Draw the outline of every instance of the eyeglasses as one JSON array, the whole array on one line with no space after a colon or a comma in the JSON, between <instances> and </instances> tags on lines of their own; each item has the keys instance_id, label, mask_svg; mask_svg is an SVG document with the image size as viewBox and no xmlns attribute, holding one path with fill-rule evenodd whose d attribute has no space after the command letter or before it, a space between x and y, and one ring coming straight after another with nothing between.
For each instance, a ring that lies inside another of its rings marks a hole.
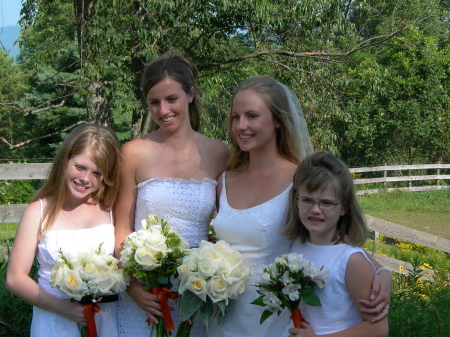
<instances>
[{"instance_id":1,"label":"eyeglasses","mask_svg":"<svg viewBox=\"0 0 450 337\"><path fill-rule=\"evenodd\" d=\"M328 210L333 209L336 205L340 204L340 202L336 203L326 200L317 201L317 202L309 198L298 198L298 204L304 207L311 207L315 204L318 204L318 207L323 210Z\"/></svg>"}]
</instances>

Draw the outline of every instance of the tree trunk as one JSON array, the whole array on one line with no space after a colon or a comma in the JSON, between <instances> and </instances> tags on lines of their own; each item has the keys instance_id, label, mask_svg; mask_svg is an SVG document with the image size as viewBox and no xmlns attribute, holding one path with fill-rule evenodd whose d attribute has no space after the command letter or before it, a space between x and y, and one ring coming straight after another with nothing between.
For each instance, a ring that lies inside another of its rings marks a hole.
<instances>
[{"instance_id":1,"label":"tree trunk","mask_svg":"<svg viewBox=\"0 0 450 337\"><path fill-rule=\"evenodd\" d=\"M94 81L89 84L87 88L88 94L86 105L88 117L89 122L105 126L109 126L109 120L108 107L106 95L106 87L103 81Z\"/></svg>"}]
</instances>

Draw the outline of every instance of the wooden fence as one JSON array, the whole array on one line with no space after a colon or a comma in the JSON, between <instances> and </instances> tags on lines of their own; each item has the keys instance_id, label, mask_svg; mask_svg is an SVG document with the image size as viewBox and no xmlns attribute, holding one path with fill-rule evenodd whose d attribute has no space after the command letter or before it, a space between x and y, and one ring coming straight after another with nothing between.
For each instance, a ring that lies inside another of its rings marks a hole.
<instances>
[{"instance_id":1,"label":"wooden fence","mask_svg":"<svg viewBox=\"0 0 450 337\"><path fill-rule=\"evenodd\" d=\"M383 176L378 178L357 178L353 181L356 185L377 183L400 182L410 182L410 186L401 188L411 191L416 191L447 188L447 185L441 185L440 180L450 180L450 174L441 174L441 170L445 170L450 169L450 164L427 164L423 165L407 165L385 166L358 168L351 168L350 171L355 174L371 172L382 172ZM388 237L393 237L424 245L439 250L450 253L450 241L437 236L428 234L380 219L375 218L370 216L366 216L368 228L376 233L382 233ZM46 163L38 164L0 164L0 180L16 180L45 179L49 168L51 164ZM9 223L18 222L26 206L27 205L0 205L0 223ZM399 272L398 266L402 264L405 268L409 267L402 262L390 259L379 256L381 262L392 270ZM411 175L412 170L436 170L436 174L432 175ZM414 181L436 181L436 184L431 186L411 186ZM383 188L377 189L358 191L358 194L372 193L376 193L382 190L392 191L396 188ZM407 170L409 176L403 176L398 173ZM398 175L391 176L387 173L397 172Z\"/></svg>"}]
</instances>

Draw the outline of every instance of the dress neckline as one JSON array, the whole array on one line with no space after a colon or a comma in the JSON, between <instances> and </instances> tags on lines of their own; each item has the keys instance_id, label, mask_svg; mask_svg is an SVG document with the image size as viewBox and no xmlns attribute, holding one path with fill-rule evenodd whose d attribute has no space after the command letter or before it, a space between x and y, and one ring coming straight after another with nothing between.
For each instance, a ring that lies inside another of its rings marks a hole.
<instances>
[{"instance_id":1,"label":"dress neckline","mask_svg":"<svg viewBox=\"0 0 450 337\"><path fill-rule=\"evenodd\" d=\"M225 180L226 176L226 172L223 172L222 177L223 177L222 184L223 188L222 186L221 196L224 195L225 201L228 207L236 211L242 211L251 210L258 207L262 206L278 198L283 195L288 191L289 191L293 184L294 183L289 184L286 189L282 191L282 192L270 199L257 205L247 208L241 209L237 209L233 207L229 204L226 189L226 182ZM219 211L220 213L220 208Z\"/></svg>"},{"instance_id":2,"label":"dress neckline","mask_svg":"<svg viewBox=\"0 0 450 337\"><path fill-rule=\"evenodd\" d=\"M95 229L105 226L112 226L114 229L114 225L111 223L107 223L109 224L101 224L94 227L89 228L73 229L61 229L53 230L51 229L45 232L45 236L46 235L49 233L54 233L59 232L59 233L63 232L67 232L67 233L71 232L75 232L84 231Z\"/></svg>"},{"instance_id":3,"label":"dress neckline","mask_svg":"<svg viewBox=\"0 0 450 337\"><path fill-rule=\"evenodd\" d=\"M155 177L147 180L145 180L137 184L138 187L149 183L153 181L165 182L174 183L187 183L200 184L206 182L212 183L217 185L217 181L216 180L205 177L202 178L202 180L197 180L192 178L188 180L189 179L177 178L166 177L164 178Z\"/></svg>"}]
</instances>

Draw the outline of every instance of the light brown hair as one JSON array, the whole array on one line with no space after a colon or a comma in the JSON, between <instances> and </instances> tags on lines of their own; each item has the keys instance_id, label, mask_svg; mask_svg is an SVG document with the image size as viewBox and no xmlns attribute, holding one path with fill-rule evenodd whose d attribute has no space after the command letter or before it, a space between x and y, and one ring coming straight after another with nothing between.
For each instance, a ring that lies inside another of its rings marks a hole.
<instances>
[{"instance_id":1,"label":"light brown hair","mask_svg":"<svg viewBox=\"0 0 450 337\"><path fill-rule=\"evenodd\" d=\"M68 160L73 156L85 153L89 153L91 159L95 164L101 168L103 179L98 189L90 195L94 202L102 202L107 208L111 209L114 207L119 187L119 177L121 160L120 145L118 138L113 131L103 126L91 124L85 124L75 128L65 139L55 156L47 178L42 187L33 197L31 201L35 201L44 197L48 199L41 221L41 229L44 232L50 229L63 205L66 197L66 190L65 177Z\"/></svg>"},{"instance_id":2,"label":"light brown hair","mask_svg":"<svg viewBox=\"0 0 450 337\"><path fill-rule=\"evenodd\" d=\"M289 210L287 224L282 233L293 240L299 239L304 243L309 237L309 232L300 219L299 214L298 201L299 191L305 191L308 193L313 193L330 185L334 187L336 194L347 209L346 213L338 220L337 228L332 240L336 244L343 242L356 246L361 246L365 241L367 234L366 222L360 207L357 201L352 177L347 167L341 160L326 152L318 152L304 158L298 167L294 175L293 186L290 192L289 199Z\"/></svg>"}]
</instances>

